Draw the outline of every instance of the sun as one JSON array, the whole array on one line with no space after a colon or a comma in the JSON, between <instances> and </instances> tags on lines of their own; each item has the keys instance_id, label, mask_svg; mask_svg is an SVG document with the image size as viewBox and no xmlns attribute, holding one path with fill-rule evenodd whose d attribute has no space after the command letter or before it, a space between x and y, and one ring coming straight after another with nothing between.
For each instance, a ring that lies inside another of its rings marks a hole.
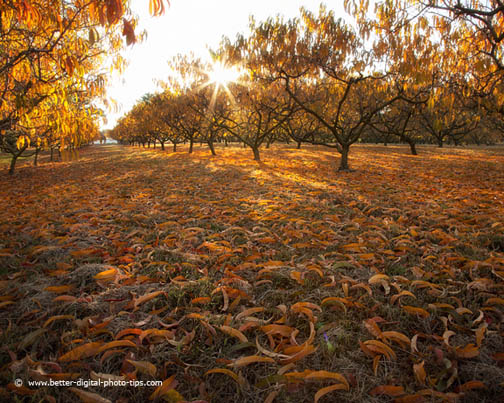
<instances>
[{"instance_id":1,"label":"sun","mask_svg":"<svg viewBox=\"0 0 504 403\"><path fill-rule=\"evenodd\" d=\"M219 62L213 63L212 69L208 73L209 79L209 83L215 84L219 86L226 87L228 83L234 82L238 79L239 73L236 69L229 67Z\"/></svg>"},{"instance_id":2,"label":"sun","mask_svg":"<svg viewBox=\"0 0 504 403\"><path fill-rule=\"evenodd\" d=\"M218 95L221 89L228 97L230 101L234 104L234 98L228 86L231 83L238 83L242 72L235 66L231 66L219 61L217 61L210 65L208 70L204 71L207 77L207 81L200 86L200 88L204 88L208 86L213 86L214 88L209 108L212 112L216 104Z\"/></svg>"}]
</instances>

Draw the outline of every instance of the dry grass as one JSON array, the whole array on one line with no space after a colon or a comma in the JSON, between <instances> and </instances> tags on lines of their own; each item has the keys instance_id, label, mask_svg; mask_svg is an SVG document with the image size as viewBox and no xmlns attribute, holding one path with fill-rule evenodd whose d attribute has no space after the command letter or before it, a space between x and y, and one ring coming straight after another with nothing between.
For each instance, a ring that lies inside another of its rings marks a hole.
<instances>
[{"instance_id":1,"label":"dry grass","mask_svg":"<svg viewBox=\"0 0 504 403\"><path fill-rule=\"evenodd\" d=\"M77 376L90 380L91 371L143 380L177 380L163 399L262 402L275 391L277 402L311 402L319 389L342 381L286 373L323 370L344 375L349 389L330 392L319 401L498 401L504 390L502 324L504 263L504 148L448 148L420 147L420 156L409 156L405 146L359 146L353 148L350 163L356 172L338 173L336 156L324 148L276 146L262 151L263 163L255 163L247 149L218 147L216 158L198 147L192 155L116 146L90 147L80 152L80 160L21 167L15 177L0 177L0 342L5 346L0 355L0 398L33 401L69 401L77 396L67 388L15 388L12 381ZM94 388L87 390L112 401L146 401L156 388ZM109 343L119 337L134 344L87 353L75 360L60 359L70 351L89 342ZM272 362L233 366L240 357L271 354ZM267 335L265 326L277 324L291 330L290 336ZM147 361L155 366L155 373L137 369L126 360ZM311 351L303 358L292 355L304 345ZM374 389L382 385L402 387L395 397L390 388ZM94 276L108 270L113 274L103 280ZM229 328L241 329L241 336L231 335ZM221 367L232 373L207 373ZM138 329L121 336L123 329ZM143 332L153 328L166 333Z\"/></svg>"}]
</instances>

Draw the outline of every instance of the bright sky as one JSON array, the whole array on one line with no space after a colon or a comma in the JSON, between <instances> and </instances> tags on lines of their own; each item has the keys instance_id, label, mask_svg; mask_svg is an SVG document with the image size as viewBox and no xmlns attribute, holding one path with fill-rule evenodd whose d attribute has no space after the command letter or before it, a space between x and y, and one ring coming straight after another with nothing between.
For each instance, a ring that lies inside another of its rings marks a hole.
<instances>
[{"instance_id":1,"label":"bright sky","mask_svg":"<svg viewBox=\"0 0 504 403\"><path fill-rule=\"evenodd\" d=\"M159 17L151 17L148 12L148 0L132 0L132 11L139 16L138 32L145 29L148 35L146 40L127 49L125 56L130 63L121 77L115 76L107 94L117 102L120 108L119 112L107 112L108 123L102 127L108 129L114 127L117 119L132 108L136 101L149 92L154 92L158 89L154 80L166 80L169 73L167 61L177 54L187 54L191 52L203 59L208 57L208 47L216 50L223 35L234 39L237 33L248 33L249 16L253 15L256 21L261 21L270 16L281 14L288 18L298 16L300 6L317 13L322 0L170 0L171 7L167 8L164 15ZM337 16L346 17L342 0L326 0L327 7L334 9Z\"/></svg>"}]
</instances>

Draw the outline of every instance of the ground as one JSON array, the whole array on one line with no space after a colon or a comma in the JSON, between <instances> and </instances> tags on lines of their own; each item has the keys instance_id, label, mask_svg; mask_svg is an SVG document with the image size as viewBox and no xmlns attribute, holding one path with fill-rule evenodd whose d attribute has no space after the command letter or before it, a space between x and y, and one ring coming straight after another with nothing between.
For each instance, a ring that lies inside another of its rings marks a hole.
<instances>
[{"instance_id":1,"label":"ground","mask_svg":"<svg viewBox=\"0 0 504 403\"><path fill-rule=\"evenodd\" d=\"M78 396L84 401L193 401L294 402L329 401L404 402L430 401L495 402L504 394L503 289L504 281L504 148L441 148L420 147L418 156L410 156L405 146L355 146L349 159L354 172L337 172L338 156L324 148L277 146L262 151L263 163L255 163L249 150L237 147L219 147L214 158L202 147L189 156L183 147L177 152L108 145L87 147L66 161L33 167L24 161L12 178L5 173L0 178L0 386L0 397L5 401L70 401ZM31 385L27 382L57 380L113 380L164 381L160 387L56 387Z\"/></svg>"}]
</instances>

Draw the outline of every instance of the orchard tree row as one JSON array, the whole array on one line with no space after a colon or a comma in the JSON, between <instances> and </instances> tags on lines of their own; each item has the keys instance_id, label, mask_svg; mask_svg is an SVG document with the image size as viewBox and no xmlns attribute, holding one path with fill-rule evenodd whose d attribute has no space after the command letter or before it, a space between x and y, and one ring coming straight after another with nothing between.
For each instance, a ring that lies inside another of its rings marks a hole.
<instances>
[{"instance_id":1,"label":"orchard tree row","mask_svg":"<svg viewBox=\"0 0 504 403\"><path fill-rule=\"evenodd\" d=\"M102 113L95 100L103 96L110 70L122 68L123 61L119 53L125 43L130 44L136 41L134 29L135 21L129 10L129 0L1 0L0 5L0 151L12 155L10 174L14 172L16 161L19 156L29 153L38 154L44 147L52 150L78 147L91 141L98 136L97 120ZM151 10L153 14L161 14L165 5L159 0L151 0Z\"/></svg>"},{"instance_id":2,"label":"orchard tree row","mask_svg":"<svg viewBox=\"0 0 504 403\"><path fill-rule=\"evenodd\" d=\"M214 65L205 65L193 56L180 56L171 62L175 78L170 79L162 93L144 96L131 111L120 120L110 135L120 142L146 144L172 142L174 149L181 142L190 142L189 153L195 141L206 142L214 155L214 141L239 141L251 148L255 160L260 160L260 147L278 140L322 145L336 149L341 156L340 170L349 170L348 158L351 145L360 141L408 143L414 155L417 143L456 144L492 144L503 140L503 119L502 72L500 44L487 32L502 26L503 9L495 1L495 23L492 27L492 17L480 17L477 9L463 8L460 2L416 2L418 9L412 9L407 2L395 1L379 2L372 19L366 2L346 2L346 8L356 18L350 25L322 6L318 15L302 9L300 17L293 19L272 18L259 23L252 20L248 36L239 35L234 41L225 38L213 55ZM214 71L223 67L242 71L237 80L216 79Z\"/></svg>"}]
</instances>

